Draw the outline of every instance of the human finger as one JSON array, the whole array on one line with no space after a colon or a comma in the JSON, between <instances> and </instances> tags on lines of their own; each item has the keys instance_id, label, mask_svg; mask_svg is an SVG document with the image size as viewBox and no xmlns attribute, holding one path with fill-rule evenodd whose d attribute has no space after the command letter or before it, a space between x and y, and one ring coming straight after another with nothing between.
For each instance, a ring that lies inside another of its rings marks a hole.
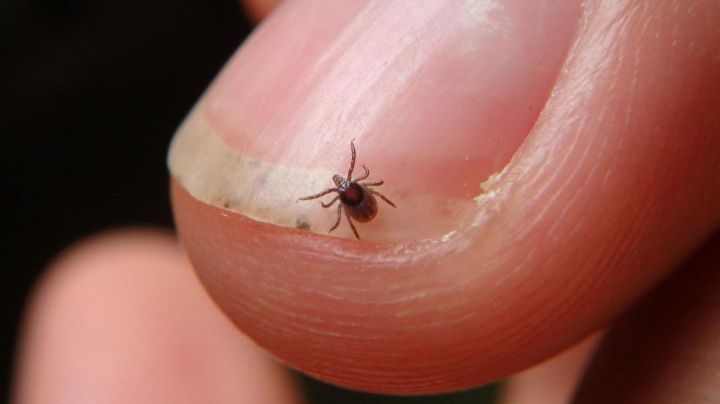
<instances>
[{"instance_id":1,"label":"human finger","mask_svg":"<svg viewBox=\"0 0 720 404\"><path fill-rule=\"evenodd\" d=\"M577 388L578 383L601 337L600 334L590 337L554 357L531 368L514 375L510 379L503 383L502 404L564 404L570 401Z\"/></svg>"},{"instance_id":2,"label":"human finger","mask_svg":"<svg viewBox=\"0 0 720 404\"><path fill-rule=\"evenodd\" d=\"M175 137L169 160L173 179L173 202L180 234L203 283L232 320L252 338L291 365L325 380L364 390L415 393L460 389L506 376L553 355L605 325L678 264L717 227L720 216L719 116L720 94L719 27L711 22L720 16L717 3L585 2L507 2L501 3L428 2L411 10L396 2L283 4L231 61ZM358 226L362 241L356 241L346 222L329 238L327 234L336 216L311 202L296 203L297 199L331 186L333 173L346 174L350 142L354 137L359 160L385 181L382 190L399 208L383 206L374 221Z\"/></svg>"},{"instance_id":3,"label":"human finger","mask_svg":"<svg viewBox=\"0 0 720 404\"><path fill-rule=\"evenodd\" d=\"M145 230L133 230L98 236L73 247L52 264L40 286L36 291L26 318L18 364L13 402L18 404L57 403L286 403L300 403L297 389L289 374L236 330L215 308L200 286L177 243L166 235Z\"/></svg>"},{"instance_id":4,"label":"human finger","mask_svg":"<svg viewBox=\"0 0 720 404\"><path fill-rule=\"evenodd\" d=\"M645 298L612 329L596 354L573 402L578 403L602 403L613 402L636 403L699 403L716 401L720 394L720 297L717 290L720 283L720 235L716 235L690 262Z\"/></svg>"}]
</instances>

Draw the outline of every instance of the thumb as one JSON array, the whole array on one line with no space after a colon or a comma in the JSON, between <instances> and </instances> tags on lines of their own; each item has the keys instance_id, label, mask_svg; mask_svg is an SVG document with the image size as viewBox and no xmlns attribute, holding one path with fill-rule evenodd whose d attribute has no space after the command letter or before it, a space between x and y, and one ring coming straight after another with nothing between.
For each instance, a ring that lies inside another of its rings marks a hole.
<instances>
[{"instance_id":1,"label":"thumb","mask_svg":"<svg viewBox=\"0 0 720 404\"><path fill-rule=\"evenodd\" d=\"M180 235L202 281L223 310L247 334L290 365L328 381L360 389L396 393L425 393L465 388L509 375L558 351L604 325L664 275L717 226L720 215L719 108L720 61L717 57L720 31L713 23L720 14L714 1L677 5L636 2L559 2L554 5L531 2L426 2L423 8L405 9L401 3L376 1L348 4L283 5L272 15L230 63L184 124L173 142L169 163L173 178L173 201ZM382 204L375 220L357 225L363 241L354 240L346 222L329 238L326 233L336 216L315 201L294 201L332 186L332 174L346 174L350 139L356 138L359 163L371 168L371 180L384 178L383 192L397 204L397 210Z\"/></svg>"}]
</instances>

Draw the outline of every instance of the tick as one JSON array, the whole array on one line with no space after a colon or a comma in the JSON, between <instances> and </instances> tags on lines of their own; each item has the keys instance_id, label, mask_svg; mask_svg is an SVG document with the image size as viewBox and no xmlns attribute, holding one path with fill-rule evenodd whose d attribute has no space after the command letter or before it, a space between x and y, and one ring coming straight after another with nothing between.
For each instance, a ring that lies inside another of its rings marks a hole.
<instances>
[{"instance_id":1,"label":"tick","mask_svg":"<svg viewBox=\"0 0 720 404\"><path fill-rule=\"evenodd\" d=\"M391 206L396 208L395 204L382 194L371 188L379 186L384 183L382 179L375 182L365 182L361 183L360 181L367 179L370 174L369 169L363 164L364 174L359 178L353 179L352 176L354 170L356 158L356 152L353 139L351 142L351 161L346 179L337 174L332 177L335 187L329 188L316 194L300 198L297 200L312 200L334 192L338 194L332 200L327 203L321 202L322 208L328 208L339 201L337 209L337 218L334 224L328 231L332 232L340 225L343 209L347 220L356 238L359 240L360 238L353 222L353 218L359 222L368 222L377 216L378 208L378 204L375 196L379 197Z\"/></svg>"}]
</instances>

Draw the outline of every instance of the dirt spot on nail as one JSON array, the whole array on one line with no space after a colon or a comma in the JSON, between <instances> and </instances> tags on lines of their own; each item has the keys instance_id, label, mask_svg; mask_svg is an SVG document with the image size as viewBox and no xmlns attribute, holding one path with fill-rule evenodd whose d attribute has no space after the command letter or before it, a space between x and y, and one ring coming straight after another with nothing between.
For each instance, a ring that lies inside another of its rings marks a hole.
<instances>
[{"instance_id":1,"label":"dirt spot on nail","mask_svg":"<svg viewBox=\"0 0 720 404\"><path fill-rule=\"evenodd\" d=\"M309 230L310 228L310 224L305 220L307 219L300 217L302 218L297 218L295 222L295 227L299 229L305 230Z\"/></svg>"}]
</instances>

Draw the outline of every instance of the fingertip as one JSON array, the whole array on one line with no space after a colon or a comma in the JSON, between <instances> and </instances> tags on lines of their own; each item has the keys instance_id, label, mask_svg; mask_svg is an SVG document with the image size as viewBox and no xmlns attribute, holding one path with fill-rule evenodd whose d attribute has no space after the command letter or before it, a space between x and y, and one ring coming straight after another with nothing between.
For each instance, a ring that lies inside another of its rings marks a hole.
<instances>
[{"instance_id":1,"label":"fingertip","mask_svg":"<svg viewBox=\"0 0 720 404\"><path fill-rule=\"evenodd\" d=\"M170 155L174 206L180 234L207 289L234 322L260 344L291 365L323 379L359 389L410 394L460 389L503 377L554 354L604 326L667 273L716 226L720 214L717 151L717 91L699 84L703 65L714 79L720 70L702 49L715 49L716 35L692 7L634 9L602 2L588 2L578 32L574 31L579 4L567 2L570 8L559 15L561 31L540 23L535 30L553 32L537 40L575 39L568 57L567 48L554 48L537 75L506 89L512 102L528 99L531 112L498 113L482 91L503 69L528 75L517 61L463 72L480 81L450 83L452 94L437 112L438 86L456 77L434 64L426 75L397 76L379 67L375 77L348 74L394 55L388 65L412 68L377 36L396 28L382 7L369 9L345 36L337 36L357 12L353 7L337 9L327 25L313 26L323 7L275 14L279 25L302 15L306 30L294 37L270 24L237 56L177 137ZM369 165L384 176L403 209L384 211L362 229L363 242L355 241L349 227L340 228L342 239L307 232L301 224L323 234L333 220L314 204L298 206L289 202L314 190L347 165L347 140L357 133ZM410 38L437 15L427 12L451 6L439 4L404 21L416 30L396 31ZM469 51L473 62L456 64L474 68L478 60L504 60L451 41L443 45ZM336 37L376 47L359 49L331 42ZM489 140L493 133L507 133L512 142L500 146ZM418 49L423 57L446 56L439 47ZM286 46L271 69L266 49L274 49ZM364 35L371 17L387 17L372 27L386 29ZM672 50L659 45L670 37L681 42ZM507 31L526 39L528 25L518 24L524 30ZM491 94L497 96L508 82L506 76ZM491 28L496 16L472 29ZM691 78L691 90L673 75ZM418 97L417 89L428 90L432 96Z\"/></svg>"},{"instance_id":2,"label":"fingertip","mask_svg":"<svg viewBox=\"0 0 720 404\"><path fill-rule=\"evenodd\" d=\"M275 403L297 402L297 392L288 376L224 319L215 309L199 286L176 241L167 234L157 231L134 229L97 236L82 242L62 254L51 266L34 294L24 325L13 402L20 404L59 402L86 403L198 403L225 403L241 401Z\"/></svg>"}]
</instances>

